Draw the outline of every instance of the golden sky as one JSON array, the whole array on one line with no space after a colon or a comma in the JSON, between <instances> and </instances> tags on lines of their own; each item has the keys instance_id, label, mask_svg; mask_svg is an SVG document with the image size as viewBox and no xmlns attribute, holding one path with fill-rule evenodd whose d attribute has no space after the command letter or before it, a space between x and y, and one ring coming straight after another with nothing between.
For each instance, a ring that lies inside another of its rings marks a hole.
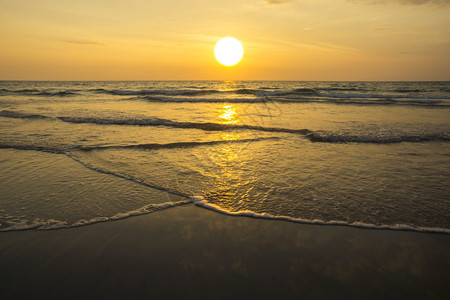
<instances>
[{"instance_id":1,"label":"golden sky","mask_svg":"<svg viewBox=\"0 0 450 300\"><path fill-rule=\"evenodd\" d=\"M216 79L255 80L450 80L450 0L258 0L71 0L0 0L0 80L212 80ZM229 68L219 65L214 56L214 47L219 38L231 35L241 41L245 51L243 60L236 66Z\"/></svg>"}]
</instances>

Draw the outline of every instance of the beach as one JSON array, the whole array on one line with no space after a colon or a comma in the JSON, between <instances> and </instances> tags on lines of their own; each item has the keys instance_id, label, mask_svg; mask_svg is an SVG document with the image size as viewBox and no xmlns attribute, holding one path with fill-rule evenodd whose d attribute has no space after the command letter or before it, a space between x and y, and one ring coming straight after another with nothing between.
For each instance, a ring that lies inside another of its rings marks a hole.
<instances>
[{"instance_id":1,"label":"beach","mask_svg":"<svg viewBox=\"0 0 450 300\"><path fill-rule=\"evenodd\" d=\"M450 183L449 82L303 82L137 81L133 82L0 82L0 299L231 299L444 299L449 293L450 261L449 187Z\"/></svg>"},{"instance_id":2,"label":"beach","mask_svg":"<svg viewBox=\"0 0 450 300\"><path fill-rule=\"evenodd\" d=\"M173 1L37 0L33 1L0 1L0 284L0 300L33 299L57 300L140 299L331 299L401 299L450 300L450 0L331 0Z\"/></svg>"},{"instance_id":3,"label":"beach","mask_svg":"<svg viewBox=\"0 0 450 300\"><path fill-rule=\"evenodd\" d=\"M449 292L448 280L450 269L448 254L450 239L449 235L400 231L373 230L336 226L306 225L289 222L225 216L192 205L188 205L137 217L76 228L47 231L8 232L0 234L0 298L5 299L138 299L253 299L257 298L274 299L445 299Z\"/></svg>"}]
</instances>

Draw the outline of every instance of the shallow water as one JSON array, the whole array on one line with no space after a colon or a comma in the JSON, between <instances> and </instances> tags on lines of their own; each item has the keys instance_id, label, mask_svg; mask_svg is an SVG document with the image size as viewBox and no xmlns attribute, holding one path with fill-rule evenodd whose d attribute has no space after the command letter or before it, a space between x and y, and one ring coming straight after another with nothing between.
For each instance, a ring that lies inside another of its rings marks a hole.
<instances>
[{"instance_id":1,"label":"shallow water","mask_svg":"<svg viewBox=\"0 0 450 300\"><path fill-rule=\"evenodd\" d=\"M449 232L450 187L450 82L439 82L162 82L0 82L0 165L2 169L0 222L2 230L35 228L42 229L87 224L130 216L193 202L200 206L223 213L324 224L338 224L379 228L406 229ZM114 180L130 181L130 190L114 190Z\"/></svg>"}]
</instances>

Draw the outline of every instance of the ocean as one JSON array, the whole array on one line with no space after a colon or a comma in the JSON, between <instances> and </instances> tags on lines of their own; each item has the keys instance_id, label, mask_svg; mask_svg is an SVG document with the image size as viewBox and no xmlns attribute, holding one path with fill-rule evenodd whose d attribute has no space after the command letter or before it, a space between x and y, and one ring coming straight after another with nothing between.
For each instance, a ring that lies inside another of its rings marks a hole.
<instances>
[{"instance_id":1,"label":"ocean","mask_svg":"<svg viewBox=\"0 0 450 300\"><path fill-rule=\"evenodd\" d=\"M118 220L180 206L193 205L232 216L243 216L305 223L363 227L367 228L450 233L450 82L296 82L274 81L191 81L59 82L0 81L0 231L60 229Z\"/></svg>"}]
</instances>

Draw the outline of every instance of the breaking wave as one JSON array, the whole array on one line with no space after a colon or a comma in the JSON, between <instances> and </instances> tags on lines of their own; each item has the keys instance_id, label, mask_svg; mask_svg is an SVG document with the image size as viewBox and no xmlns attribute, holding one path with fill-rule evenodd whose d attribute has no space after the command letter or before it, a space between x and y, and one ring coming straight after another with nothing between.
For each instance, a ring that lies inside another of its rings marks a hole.
<instances>
[{"instance_id":1,"label":"breaking wave","mask_svg":"<svg viewBox=\"0 0 450 300\"><path fill-rule=\"evenodd\" d=\"M185 103L272 103L324 103L337 104L360 105L389 105L412 106L446 107L450 107L450 105L442 102L442 100L432 99L427 98L421 99L394 99L387 97L383 97L373 98L369 96L365 97L334 97L330 95L322 97L313 97L301 96L290 93L284 93L277 95L269 95L261 94L254 98L205 98L183 97L144 96L130 99L131 100L137 99L152 102Z\"/></svg>"},{"instance_id":2,"label":"breaking wave","mask_svg":"<svg viewBox=\"0 0 450 300\"><path fill-rule=\"evenodd\" d=\"M59 146L48 146L32 145L10 144L0 144L0 149L32 150L60 154L64 154L68 155L67 151L92 151L96 150L119 149L133 149L154 150L165 149L188 148L226 144L234 144L254 142L265 140L274 140L281 139L278 137L265 137L261 138L246 139L234 140L219 140L215 141L193 142L181 142L162 144L155 143L122 145L98 146L67 146L63 145Z\"/></svg>"},{"instance_id":3,"label":"breaking wave","mask_svg":"<svg viewBox=\"0 0 450 300\"><path fill-rule=\"evenodd\" d=\"M212 89L203 89L199 90L195 89L190 89L168 90L119 90L97 89L93 89L92 92L99 93L114 95L124 96L129 95L157 95L180 96L196 96L213 94L220 93L220 91Z\"/></svg>"},{"instance_id":4,"label":"breaking wave","mask_svg":"<svg viewBox=\"0 0 450 300\"><path fill-rule=\"evenodd\" d=\"M1 111L0 112L0 117L16 118L31 119L50 119L52 118L47 116L36 114L31 114L20 112L13 111L7 110L3 110Z\"/></svg>"},{"instance_id":5,"label":"breaking wave","mask_svg":"<svg viewBox=\"0 0 450 300\"><path fill-rule=\"evenodd\" d=\"M229 144L244 143L253 142L272 139L279 139L279 137L269 137L265 138L244 139L236 140L221 140L217 141L195 142L181 142L162 144L153 143L147 144L121 145L123 146L102 146L84 147L80 147L75 150L88 151L96 150L115 149L140 149L155 150L162 149L185 148L189 148L201 146L217 145L224 144Z\"/></svg>"},{"instance_id":6,"label":"breaking wave","mask_svg":"<svg viewBox=\"0 0 450 300\"><path fill-rule=\"evenodd\" d=\"M308 135L307 136L308 139L313 142L332 143L363 143L382 144L386 144L406 142L412 142L410 143L418 142L441 141L450 141L450 133L440 132L442 133L423 133L422 135L412 134L403 134L396 136L377 135L376 133L371 135L363 135L340 134L325 132L315 132Z\"/></svg>"},{"instance_id":7,"label":"breaking wave","mask_svg":"<svg viewBox=\"0 0 450 300\"><path fill-rule=\"evenodd\" d=\"M8 90L10 89L0 89L0 95L17 94L32 96L44 96L55 97L53 96L60 97L78 95L79 90L72 90L54 91L50 91L34 89Z\"/></svg>"},{"instance_id":8,"label":"breaking wave","mask_svg":"<svg viewBox=\"0 0 450 300\"><path fill-rule=\"evenodd\" d=\"M0 117L20 118L41 119L53 119L76 124L84 123L104 125L152 126L163 126L175 128L190 129L197 129L207 131L249 130L266 132L298 134L313 142L332 143L368 143L381 144L407 142L450 141L450 132L441 132L413 134L403 133L387 135L380 135L375 132L368 134L361 133L357 134L340 133L336 133L324 131L313 131L309 129L296 129L277 127L269 127L240 124L224 124L208 122L183 122L157 118L122 118L118 119L110 118L72 117L56 117L54 118L42 115L17 112L5 110L0 111ZM148 144L139 147L158 147L160 146ZM137 147L135 146L123 146L126 147Z\"/></svg>"},{"instance_id":9,"label":"breaking wave","mask_svg":"<svg viewBox=\"0 0 450 300\"><path fill-rule=\"evenodd\" d=\"M153 102L172 102L177 103L182 102L205 103L260 103L267 102L292 103L328 103L358 105L409 105L416 106L449 107L450 94L446 91L439 93L431 92L425 89L409 88L396 88L380 92L362 87L317 87L311 88L301 87L286 89L261 87L257 88L237 88L224 90L197 86L190 86L185 88L116 89L99 88L82 90L76 89L17 89L0 89L0 95L20 95L44 97L59 97L97 95L108 95L117 96L117 99L142 100Z\"/></svg>"}]
</instances>

